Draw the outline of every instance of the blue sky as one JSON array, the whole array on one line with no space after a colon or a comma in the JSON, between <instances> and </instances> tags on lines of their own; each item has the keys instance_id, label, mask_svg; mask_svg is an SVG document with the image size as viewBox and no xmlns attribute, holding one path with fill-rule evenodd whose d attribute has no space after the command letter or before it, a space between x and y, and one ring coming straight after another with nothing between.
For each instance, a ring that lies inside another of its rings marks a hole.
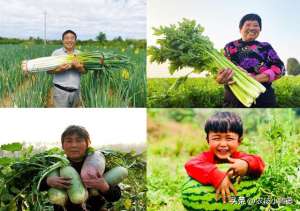
<instances>
[{"instance_id":1,"label":"blue sky","mask_svg":"<svg viewBox=\"0 0 300 211\"><path fill-rule=\"evenodd\" d=\"M94 39L100 31L105 32L109 39L119 36L126 38L146 39L146 0L38 0L0 0L0 36L5 37L27 38L30 36L44 38L44 11L47 11L47 37L50 39L60 39L62 32L68 29L72 29L77 32L79 39Z\"/></svg>"},{"instance_id":2,"label":"blue sky","mask_svg":"<svg viewBox=\"0 0 300 211\"><path fill-rule=\"evenodd\" d=\"M195 19L200 24L205 27L205 34L208 35L218 49L223 48L225 44L240 37L238 25L242 16L248 13L256 13L260 15L262 19L262 30L260 35L257 40L269 42L277 52L285 64L288 57L295 57L300 61L300 0L253 0L249 1L235 0L188 0L182 1L166 0L162 1L158 0L148 0L148 20L147 29L148 45L153 45L156 39L151 35L153 26L166 25L177 22L183 18Z\"/></svg>"}]
</instances>

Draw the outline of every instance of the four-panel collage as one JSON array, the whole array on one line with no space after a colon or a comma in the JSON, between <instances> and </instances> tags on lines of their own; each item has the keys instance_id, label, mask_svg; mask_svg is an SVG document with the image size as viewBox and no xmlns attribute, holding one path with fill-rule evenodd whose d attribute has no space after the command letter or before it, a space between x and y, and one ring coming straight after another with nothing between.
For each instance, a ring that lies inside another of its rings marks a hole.
<instances>
[{"instance_id":1,"label":"four-panel collage","mask_svg":"<svg viewBox=\"0 0 300 211\"><path fill-rule=\"evenodd\" d=\"M300 211L300 44L297 40L300 36L300 1L254 0L249 2L218 0L85 0L40 0L0 0L0 129L0 211L212 211Z\"/></svg>"}]
</instances>

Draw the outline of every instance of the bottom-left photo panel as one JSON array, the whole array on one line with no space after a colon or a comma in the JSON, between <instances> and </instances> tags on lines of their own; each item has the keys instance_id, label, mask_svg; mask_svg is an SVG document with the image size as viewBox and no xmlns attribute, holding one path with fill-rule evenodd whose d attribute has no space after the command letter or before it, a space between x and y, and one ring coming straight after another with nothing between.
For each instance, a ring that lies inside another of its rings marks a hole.
<instances>
[{"instance_id":1,"label":"bottom-left photo panel","mask_svg":"<svg viewBox=\"0 0 300 211\"><path fill-rule=\"evenodd\" d=\"M15 109L0 109L1 122L0 123L0 211L7 211L90 211L95 210L99 211L112 210L146 210L146 109L48 109Z\"/></svg>"}]
</instances>

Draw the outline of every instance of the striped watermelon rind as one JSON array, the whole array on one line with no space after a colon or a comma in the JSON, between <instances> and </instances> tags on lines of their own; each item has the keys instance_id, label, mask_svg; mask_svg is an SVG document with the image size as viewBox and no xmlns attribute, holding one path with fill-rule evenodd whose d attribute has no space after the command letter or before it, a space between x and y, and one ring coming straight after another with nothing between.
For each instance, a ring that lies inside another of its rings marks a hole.
<instances>
[{"instance_id":1,"label":"striped watermelon rind","mask_svg":"<svg viewBox=\"0 0 300 211\"><path fill-rule=\"evenodd\" d=\"M191 178L188 178L186 182L183 185L181 191L182 202L185 208L191 211L195 210L199 211L203 210L207 211L214 210L214 211L219 210L229 211L233 210L244 210L248 207L246 203L242 204L234 203L236 204L227 203L223 204L221 198L216 203L215 196L216 192L213 186L206 186ZM258 190L257 182L248 178L243 178L242 182L239 185L237 182L233 182L234 186L238 193L238 197L243 196L246 200L249 199L253 200L259 197ZM226 169L225 165L222 165L222 171L227 171L229 168ZM219 169L219 164L218 167Z\"/></svg>"}]
</instances>

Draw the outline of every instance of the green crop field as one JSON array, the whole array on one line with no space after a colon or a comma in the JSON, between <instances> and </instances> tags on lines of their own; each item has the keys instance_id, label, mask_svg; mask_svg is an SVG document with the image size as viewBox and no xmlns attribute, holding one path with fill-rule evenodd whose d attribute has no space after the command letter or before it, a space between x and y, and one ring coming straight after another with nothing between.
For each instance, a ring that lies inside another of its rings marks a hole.
<instances>
[{"instance_id":1,"label":"green crop field","mask_svg":"<svg viewBox=\"0 0 300 211\"><path fill-rule=\"evenodd\" d=\"M254 211L259 210L272 210L291 211L300 209L300 196L299 192L300 184L300 155L299 146L300 130L298 126L300 122L300 111L292 109L222 109L223 110L237 112L242 118L244 125L244 138L238 150L248 153L259 155L264 161L266 165L265 171L258 181L259 189L262 199L272 199L274 203L255 205L250 209ZM148 140L147 173L148 200L147 205L147 210L152 211L159 210L163 211L174 210L185 210L181 203L181 188L187 177L184 167L184 164L193 157L208 149L208 145L205 138L204 128L204 123L209 116L221 109L148 109ZM290 199L288 203L284 199Z\"/></svg>"},{"instance_id":2,"label":"green crop field","mask_svg":"<svg viewBox=\"0 0 300 211\"><path fill-rule=\"evenodd\" d=\"M104 45L92 43L83 45L77 45L77 48L82 51L87 51L98 50L104 52L111 52L127 56L133 65L132 69L122 69L106 75L100 72L96 73L91 71L86 74L82 75L81 83L82 103L82 107L144 107L146 99L146 77L145 73L146 63L146 51L144 46L139 44L131 44L119 43L112 45ZM0 107L51 107L52 103L51 97L52 75L43 72L37 73L32 73L25 77L21 70L21 61L25 59L32 59L45 56L50 56L54 50L61 47L60 45L50 44L45 46L38 44L31 44L27 42L23 44L0 44Z\"/></svg>"},{"instance_id":3,"label":"green crop field","mask_svg":"<svg viewBox=\"0 0 300 211\"><path fill-rule=\"evenodd\" d=\"M154 108L160 108L164 107L177 108L181 107L188 108L215 108L222 107L223 103L224 87L220 85L212 78L208 77L209 78L189 78L176 89L168 89L175 83L176 79L172 78L158 78L148 79L147 86L147 107ZM295 108L300 107L300 76L285 76L273 83L273 87L275 91L277 99L277 107L284 108L290 107Z\"/></svg>"}]
</instances>

